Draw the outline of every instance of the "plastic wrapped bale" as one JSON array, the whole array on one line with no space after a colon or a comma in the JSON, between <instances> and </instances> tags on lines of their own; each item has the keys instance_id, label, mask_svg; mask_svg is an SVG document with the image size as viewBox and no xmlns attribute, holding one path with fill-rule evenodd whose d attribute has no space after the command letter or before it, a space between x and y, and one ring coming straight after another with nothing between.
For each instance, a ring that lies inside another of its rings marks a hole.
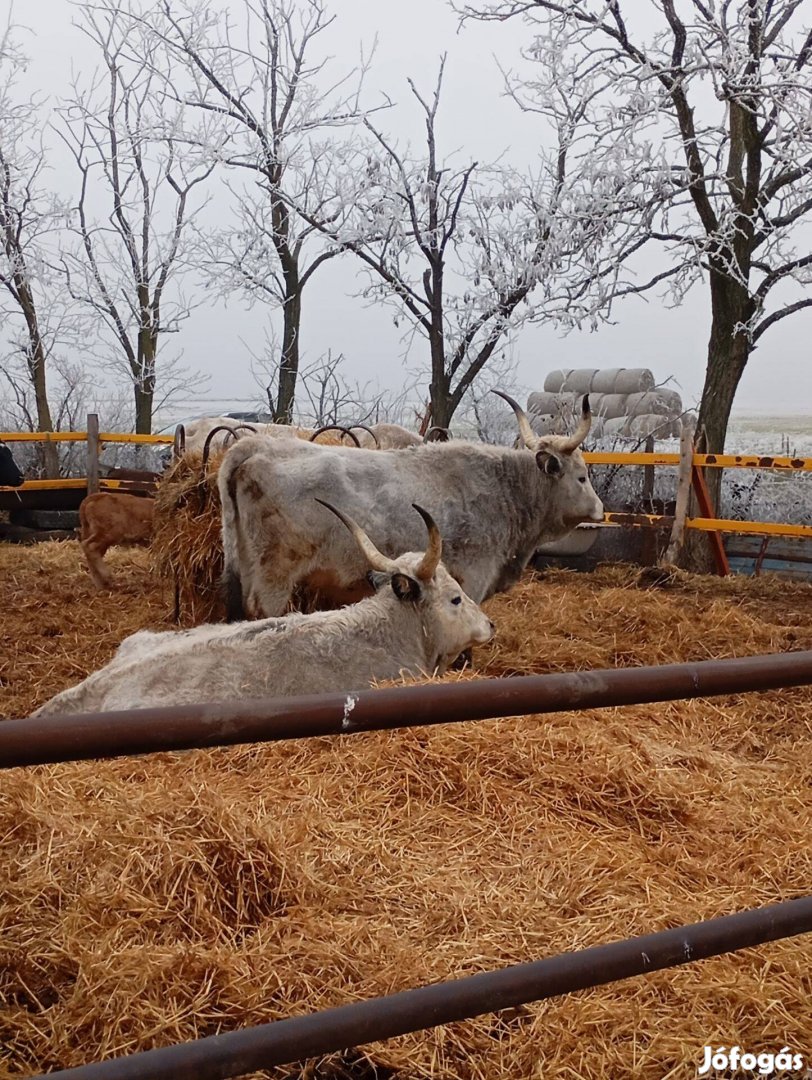
<instances>
[{"instance_id":1,"label":"plastic wrapped bale","mask_svg":"<svg viewBox=\"0 0 812 1080\"><path fill-rule=\"evenodd\" d=\"M561 388L562 391L567 391L582 395L589 392L592 387L592 382L595 376L599 373L599 369L575 369L570 371L564 383Z\"/></svg>"},{"instance_id":2,"label":"plastic wrapped bale","mask_svg":"<svg viewBox=\"0 0 812 1080\"><path fill-rule=\"evenodd\" d=\"M544 391L531 393L527 400L527 412L543 415L557 415L563 410L574 410L579 406L582 395L577 395L573 393L552 393Z\"/></svg>"},{"instance_id":3,"label":"plastic wrapped bale","mask_svg":"<svg viewBox=\"0 0 812 1080\"><path fill-rule=\"evenodd\" d=\"M674 421L669 417L658 414L651 413L631 417L628 424L628 434L634 437L643 438L653 435L657 438L670 438L673 432Z\"/></svg>"},{"instance_id":4,"label":"plastic wrapped bale","mask_svg":"<svg viewBox=\"0 0 812 1080\"><path fill-rule=\"evenodd\" d=\"M603 436L608 437L627 436L629 433L629 426L630 418L625 416L614 418L605 418L603 426Z\"/></svg>"},{"instance_id":5,"label":"plastic wrapped bale","mask_svg":"<svg viewBox=\"0 0 812 1080\"><path fill-rule=\"evenodd\" d=\"M649 390L653 388L655 384L654 376L649 369L640 369L612 368L612 369L600 369L592 380L591 391L604 394L617 394L622 395Z\"/></svg>"},{"instance_id":6,"label":"plastic wrapped bale","mask_svg":"<svg viewBox=\"0 0 812 1080\"><path fill-rule=\"evenodd\" d=\"M619 369L614 381L612 392L619 394L629 394L653 390L656 385L654 375L650 369Z\"/></svg>"},{"instance_id":7,"label":"plastic wrapped bale","mask_svg":"<svg viewBox=\"0 0 812 1080\"><path fill-rule=\"evenodd\" d=\"M543 387L544 391L551 394L557 394L561 392L567 380L573 369L559 369L551 372L546 376Z\"/></svg>"},{"instance_id":8,"label":"plastic wrapped bale","mask_svg":"<svg viewBox=\"0 0 812 1080\"><path fill-rule=\"evenodd\" d=\"M204 470L201 453L186 454L172 465L159 485L155 501L154 532L151 547L152 566L159 576L175 585L177 621L189 626L223 619L224 613L219 587L223 566L223 555L221 535L221 509L216 475L225 452L221 450L211 455Z\"/></svg>"},{"instance_id":9,"label":"plastic wrapped bale","mask_svg":"<svg viewBox=\"0 0 812 1080\"><path fill-rule=\"evenodd\" d=\"M667 388L659 388L659 389L642 393L628 394L626 414L630 416L637 416L652 413L672 417L679 415L683 411L681 397L677 392Z\"/></svg>"},{"instance_id":10,"label":"plastic wrapped bale","mask_svg":"<svg viewBox=\"0 0 812 1080\"><path fill-rule=\"evenodd\" d=\"M624 417L628 414L627 403L628 399L627 395L611 393L590 393L590 404L593 414L602 416L606 419L613 419Z\"/></svg>"}]
</instances>

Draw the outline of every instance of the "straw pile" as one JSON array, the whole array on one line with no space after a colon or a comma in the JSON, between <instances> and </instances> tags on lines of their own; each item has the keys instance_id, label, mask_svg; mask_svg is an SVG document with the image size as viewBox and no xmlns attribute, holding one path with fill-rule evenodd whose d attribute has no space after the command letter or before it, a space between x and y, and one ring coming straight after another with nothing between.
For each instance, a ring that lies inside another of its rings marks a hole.
<instances>
[{"instance_id":1,"label":"straw pile","mask_svg":"<svg viewBox=\"0 0 812 1080\"><path fill-rule=\"evenodd\" d=\"M201 454L186 454L174 463L162 479L155 497L154 531L150 550L153 569L159 576L175 588L180 622L185 625L196 625L210 621L218 621L224 614L219 588L219 581L223 566L223 553L220 529L220 502L217 484L217 474L225 449L212 452L204 470Z\"/></svg>"},{"instance_id":2,"label":"straw pile","mask_svg":"<svg viewBox=\"0 0 812 1080\"><path fill-rule=\"evenodd\" d=\"M174 463L161 480L156 497L154 531L151 549L154 571L176 589L180 625L193 626L209 621L219 621L225 614L219 586L223 565L220 506L217 478L219 466L229 447L212 450L204 469L201 451L187 453ZM325 445L343 445L341 433L325 432L319 436L319 443ZM299 439L308 440L310 431L295 429Z\"/></svg>"},{"instance_id":3,"label":"straw pile","mask_svg":"<svg viewBox=\"0 0 812 1080\"><path fill-rule=\"evenodd\" d=\"M266 1021L798 896L811 887L812 691L805 689L695 702L644 706L282 744L17 770L4 774L0 804L0 1077L9 1078ZM812 941L801 938L365 1048L356 1054L262 1074L280 1078L487 1078L491 1080L689 1076L707 1044L810 1053ZM812 589L806 586L674 576L668 588L640 587L636 570L611 568L586 577L558 572L530 579L488 605L499 637L476 657L479 669L493 675L718 657L812 647ZM21 714L108 657L117 637L159 618L158 587L145 581L143 553L123 553L116 562L126 590L100 598L87 592L75 543L0 552L0 579L4 605L0 715Z\"/></svg>"}]
</instances>

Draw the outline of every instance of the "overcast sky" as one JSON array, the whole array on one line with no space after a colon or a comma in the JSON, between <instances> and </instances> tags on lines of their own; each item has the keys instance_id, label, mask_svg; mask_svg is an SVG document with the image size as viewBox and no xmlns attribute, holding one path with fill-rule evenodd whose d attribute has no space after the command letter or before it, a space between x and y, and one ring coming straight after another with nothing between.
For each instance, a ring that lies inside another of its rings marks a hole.
<instances>
[{"instance_id":1,"label":"overcast sky","mask_svg":"<svg viewBox=\"0 0 812 1080\"><path fill-rule=\"evenodd\" d=\"M335 0L336 21L330 32L330 49L344 63L351 63L361 41L369 44L377 34L378 49L368 88L385 90L400 106L382 115L381 124L397 138L419 137L415 113L408 103L407 75L429 90L433 85L441 52L449 53L439 133L445 150L459 149L464 157L487 160L506 150L510 161L530 160L539 135L533 118L522 115L504 95L494 53L506 67L518 64L518 51L530 32L517 19L505 24L470 25L458 33L457 20L444 0ZM710 306L705 293L699 289L679 309L668 311L657 298L626 301L614 310L615 325L563 337L550 327L524 328L514 346L520 384L540 389L547 371L560 367L650 366L659 381L674 375L687 405L695 403L702 388ZM354 379L377 379L383 386L396 386L403 380L403 333L393 325L393 309L379 304L371 307L351 295L361 287L355 264L349 257L326 264L304 294L303 348L308 360L330 349L348 357L347 374ZM183 329L184 363L211 375L205 407L192 407L190 413L217 411L258 395L250 371L249 348L260 349L267 327L267 312L258 306L248 313L234 304L199 308ZM790 318L767 333L744 374L737 401L738 410L784 413L812 412L812 365L810 361L811 309ZM96 65L91 46L71 24L75 14L68 0L17 0L14 6L15 23L32 27L21 43L32 60L30 79L42 93L55 97L67 89L72 64L82 72ZM428 350L418 341L407 361L411 370ZM57 168L59 184L73 183L64 159Z\"/></svg>"}]
</instances>

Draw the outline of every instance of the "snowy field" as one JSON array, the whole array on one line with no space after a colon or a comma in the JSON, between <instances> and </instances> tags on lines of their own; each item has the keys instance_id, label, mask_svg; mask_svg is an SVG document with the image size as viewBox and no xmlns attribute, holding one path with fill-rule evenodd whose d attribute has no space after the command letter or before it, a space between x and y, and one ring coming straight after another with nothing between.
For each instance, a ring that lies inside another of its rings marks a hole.
<instances>
[{"instance_id":1,"label":"snowy field","mask_svg":"<svg viewBox=\"0 0 812 1080\"><path fill-rule=\"evenodd\" d=\"M779 471L735 469L724 471L720 516L740 520L757 520L812 525L812 472L790 473ZM726 452L764 456L812 457L812 414L776 415L742 412L733 414L728 432ZM622 504L635 502L642 496L643 470L630 468L619 470L604 467L593 469L595 487L610 509L622 509ZM655 474L654 498L666 501L675 497L675 472L671 469L658 469ZM614 439L598 444L601 449L622 450L637 447L637 441ZM659 440L654 447L659 452L679 452L678 439Z\"/></svg>"}]
</instances>

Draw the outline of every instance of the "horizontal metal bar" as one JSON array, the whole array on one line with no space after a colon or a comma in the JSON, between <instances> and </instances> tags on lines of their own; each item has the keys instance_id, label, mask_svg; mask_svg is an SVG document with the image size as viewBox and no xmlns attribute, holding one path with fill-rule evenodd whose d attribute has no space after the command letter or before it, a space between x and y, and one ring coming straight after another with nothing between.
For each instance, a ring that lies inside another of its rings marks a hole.
<instances>
[{"instance_id":1,"label":"horizontal metal bar","mask_svg":"<svg viewBox=\"0 0 812 1080\"><path fill-rule=\"evenodd\" d=\"M0 433L0 442L58 442L87 441L87 432L65 431L63 432L10 432Z\"/></svg>"},{"instance_id":2,"label":"horizontal metal bar","mask_svg":"<svg viewBox=\"0 0 812 1080\"><path fill-rule=\"evenodd\" d=\"M14 432L0 433L0 442L58 442L87 441L87 431L67 431L65 432ZM161 435L125 433L99 432L99 442L118 443L147 444L161 444L172 445L174 441L174 435Z\"/></svg>"},{"instance_id":3,"label":"horizontal metal bar","mask_svg":"<svg viewBox=\"0 0 812 1080\"><path fill-rule=\"evenodd\" d=\"M172 445L174 442L174 435L142 434L99 432L99 441L102 443L121 443L163 445Z\"/></svg>"},{"instance_id":4,"label":"horizontal metal bar","mask_svg":"<svg viewBox=\"0 0 812 1080\"><path fill-rule=\"evenodd\" d=\"M63 478L47 480L28 480L16 487L10 487L6 486L0 487L0 491L20 492L25 491L66 490L73 490L82 488L87 486L87 478Z\"/></svg>"},{"instance_id":5,"label":"horizontal metal bar","mask_svg":"<svg viewBox=\"0 0 812 1080\"><path fill-rule=\"evenodd\" d=\"M812 931L812 896L531 962L272 1023L48 1074L49 1080L221 1080L398 1036L692 962Z\"/></svg>"},{"instance_id":6,"label":"horizontal metal bar","mask_svg":"<svg viewBox=\"0 0 812 1080\"><path fill-rule=\"evenodd\" d=\"M50 480L35 480L27 481L16 487L0 486L0 492L44 491L53 490L79 490L87 487L87 477ZM101 477L99 483L101 489L129 491L133 486L140 489L157 486L157 481L137 480L124 480L115 478Z\"/></svg>"},{"instance_id":7,"label":"horizontal metal bar","mask_svg":"<svg viewBox=\"0 0 812 1080\"><path fill-rule=\"evenodd\" d=\"M790 472L812 471L812 458L768 455L693 454L692 464L697 467L720 468L775 469ZM608 464L654 466L678 466L680 458L678 453L616 452L590 451L583 454L586 463L604 465Z\"/></svg>"},{"instance_id":8,"label":"horizontal metal bar","mask_svg":"<svg viewBox=\"0 0 812 1080\"><path fill-rule=\"evenodd\" d=\"M743 521L731 519L699 518L686 518L685 527L701 531L733 533L747 535L769 535L812 539L812 526L782 523ZM670 527L674 517L654 514L636 513L606 512L605 523L625 527Z\"/></svg>"},{"instance_id":9,"label":"horizontal metal bar","mask_svg":"<svg viewBox=\"0 0 812 1080\"><path fill-rule=\"evenodd\" d=\"M0 723L0 768L127 755L378 730L690 698L812 684L812 651L806 651L677 664L411 686L276 699L245 699L233 704L213 703L10 720Z\"/></svg>"}]
</instances>

